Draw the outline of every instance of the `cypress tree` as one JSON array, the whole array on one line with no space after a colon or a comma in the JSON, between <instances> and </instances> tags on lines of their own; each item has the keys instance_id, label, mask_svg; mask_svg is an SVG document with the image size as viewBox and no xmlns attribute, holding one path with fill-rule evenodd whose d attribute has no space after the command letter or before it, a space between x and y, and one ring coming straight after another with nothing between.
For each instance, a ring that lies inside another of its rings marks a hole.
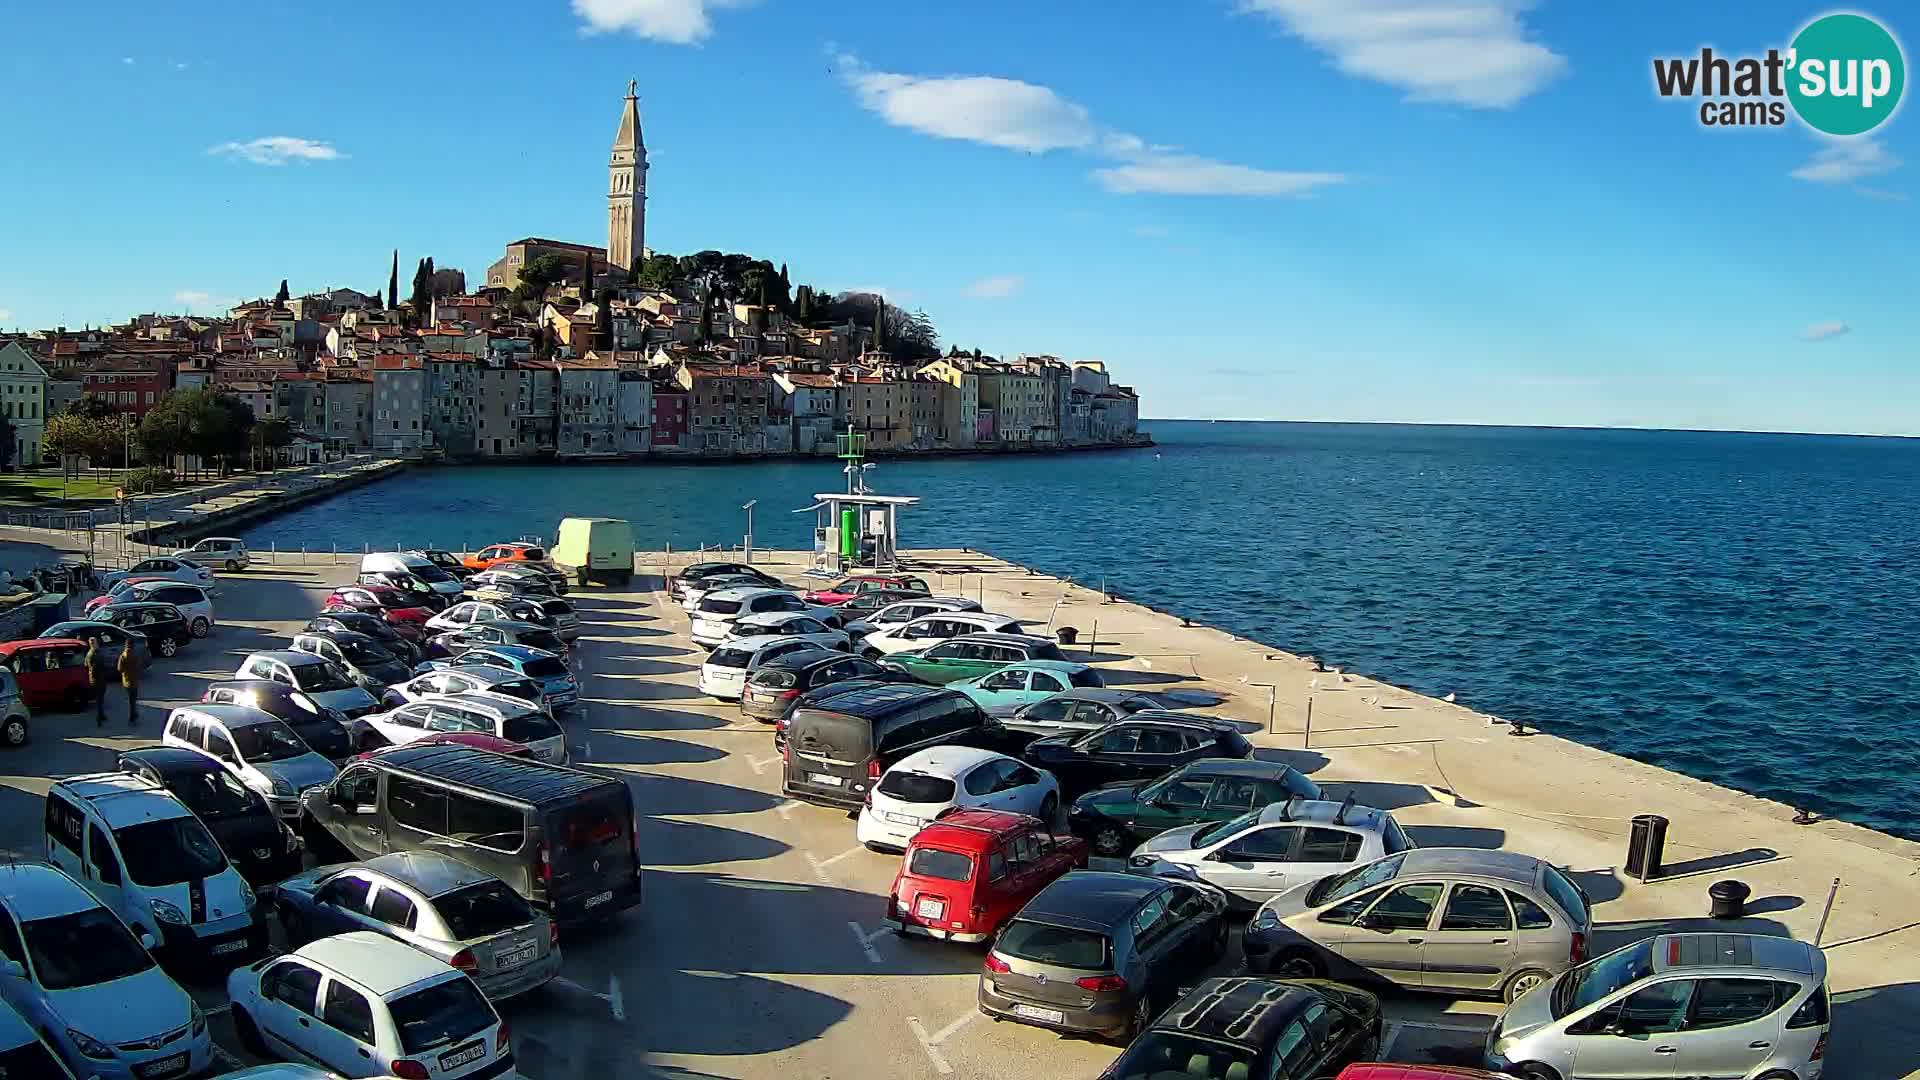
<instances>
[{"instance_id":1,"label":"cypress tree","mask_svg":"<svg viewBox=\"0 0 1920 1080\"><path fill-rule=\"evenodd\" d=\"M393 253L393 259L388 286L386 307L389 311L397 307L398 299L397 292L398 272L397 247ZM376 290L375 297L379 295Z\"/></svg>"},{"instance_id":2,"label":"cypress tree","mask_svg":"<svg viewBox=\"0 0 1920 1080\"><path fill-rule=\"evenodd\" d=\"M878 352L886 350L886 302L883 296L876 295L876 309L874 318L872 351Z\"/></svg>"}]
</instances>

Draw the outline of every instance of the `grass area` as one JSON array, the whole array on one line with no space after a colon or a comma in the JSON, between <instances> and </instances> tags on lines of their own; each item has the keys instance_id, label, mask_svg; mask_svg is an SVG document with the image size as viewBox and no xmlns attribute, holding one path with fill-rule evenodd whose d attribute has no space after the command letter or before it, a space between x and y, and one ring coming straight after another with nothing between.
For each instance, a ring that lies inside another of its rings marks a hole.
<instances>
[{"instance_id":1,"label":"grass area","mask_svg":"<svg viewBox=\"0 0 1920 1080\"><path fill-rule=\"evenodd\" d=\"M0 474L0 503L37 508L60 508L64 484L58 470L49 472L29 472L13 474ZM79 508L113 502L120 483L120 473L116 470L107 470L99 473L87 472L73 477L65 483L65 496L70 507Z\"/></svg>"}]
</instances>

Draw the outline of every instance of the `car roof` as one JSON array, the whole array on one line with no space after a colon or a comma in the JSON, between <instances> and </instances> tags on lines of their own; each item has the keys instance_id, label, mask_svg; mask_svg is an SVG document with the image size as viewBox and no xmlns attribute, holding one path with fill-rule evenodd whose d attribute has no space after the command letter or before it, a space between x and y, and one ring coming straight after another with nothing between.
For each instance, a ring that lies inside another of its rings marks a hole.
<instances>
[{"instance_id":1,"label":"car roof","mask_svg":"<svg viewBox=\"0 0 1920 1080\"><path fill-rule=\"evenodd\" d=\"M280 723L279 719L268 712L247 705L220 703L204 703L194 702L179 707L176 711L194 713L216 720L230 728L241 728L266 723Z\"/></svg>"},{"instance_id":2,"label":"car roof","mask_svg":"<svg viewBox=\"0 0 1920 1080\"><path fill-rule=\"evenodd\" d=\"M422 851L406 851L385 854L366 860L362 865L369 869L401 881L429 897L435 897L465 886L499 881L495 877L459 860L438 852Z\"/></svg>"},{"instance_id":3,"label":"car roof","mask_svg":"<svg viewBox=\"0 0 1920 1080\"><path fill-rule=\"evenodd\" d=\"M525 633L541 632L547 629L536 624L520 620L497 620L485 623L479 624L503 629L516 634Z\"/></svg>"},{"instance_id":4,"label":"car roof","mask_svg":"<svg viewBox=\"0 0 1920 1080\"><path fill-rule=\"evenodd\" d=\"M65 641L73 639L65 635L57 634L48 637L49 632L67 627L90 630L103 627L112 633L124 634L130 637L135 636L124 628L92 619L81 618L62 620L46 628L39 637L32 640L51 641Z\"/></svg>"},{"instance_id":5,"label":"car roof","mask_svg":"<svg viewBox=\"0 0 1920 1080\"><path fill-rule=\"evenodd\" d=\"M540 706L525 700L507 695L483 691L469 691L455 694L438 696L432 700L444 703L450 702L470 705L474 707L483 708L503 717L520 715L528 713L542 713Z\"/></svg>"},{"instance_id":6,"label":"car roof","mask_svg":"<svg viewBox=\"0 0 1920 1080\"><path fill-rule=\"evenodd\" d=\"M120 762L146 765L152 767L163 776L192 773L196 775L224 771L224 766L217 760L204 753L183 747L167 746L153 746L124 751L119 756Z\"/></svg>"},{"instance_id":7,"label":"car roof","mask_svg":"<svg viewBox=\"0 0 1920 1080\"><path fill-rule=\"evenodd\" d=\"M276 696L289 696L295 692L294 688L266 679L244 678L213 681L206 686L204 690L227 689Z\"/></svg>"},{"instance_id":8,"label":"car roof","mask_svg":"<svg viewBox=\"0 0 1920 1080\"><path fill-rule=\"evenodd\" d=\"M446 672L455 672L463 676L486 682L490 685L511 681L525 681L529 677L519 672L488 665L470 664L453 664L448 666L415 675L414 678Z\"/></svg>"},{"instance_id":9,"label":"car roof","mask_svg":"<svg viewBox=\"0 0 1920 1080\"><path fill-rule=\"evenodd\" d=\"M0 643L0 654L11 654L15 651L68 646L86 648L89 643L83 640L71 638L32 638Z\"/></svg>"},{"instance_id":10,"label":"car roof","mask_svg":"<svg viewBox=\"0 0 1920 1080\"><path fill-rule=\"evenodd\" d=\"M706 599L739 600L752 599L762 595L781 594L791 595L791 591L763 586L736 586L713 591L709 593Z\"/></svg>"},{"instance_id":11,"label":"car roof","mask_svg":"<svg viewBox=\"0 0 1920 1080\"><path fill-rule=\"evenodd\" d=\"M117 601L101 606L96 612L111 609L115 611L131 611L160 610L170 612L178 612L177 608L172 603L153 601Z\"/></svg>"},{"instance_id":12,"label":"car roof","mask_svg":"<svg viewBox=\"0 0 1920 1080\"><path fill-rule=\"evenodd\" d=\"M1286 822L1301 824L1321 824L1338 823L1360 830L1374 832L1383 831L1390 815L1383 810L1324 799L1316 800L1295 799L1290 801L1271 803L1262 810L1257 823L1264 824Z\"/></svg>"},{"instance_id":13,"label":"car roof","mask_svg":"<svg viewBox=\"0 0 1920 1080\"><path fill-rule=\"evenodd\" d=\"M763 612L746 615L736 620L735 625L777 625L797 619L815 619L812 613L804 611L783 611L781 612Z\"/></svg>"},{"instance_id":14,"label":"car roof","mask_svg":"<svg viewBox=\"0 0 1920 1080\"><path fill-rule=\"evenodd\" d=\"M510 644L499 644L497 645L487 645L470 651L490 654L521 662L553 657L558 654L529 646ZM530 627L530 629L543 629L536 627Z\"/></svg>"},{"instance_id":15,"label":"car roof","mask_svg":"<svg viewBox=\"0 0 1920 1080\"><path fill-rule=\"evenodd\" d=\"M957 636L948 641L957 641L1006 645L1024 647L1053 643L1051 639L1028 634L993 632L976 632ZM1008 615L1001 618L1013 618Z\"/></svg>"},{"instance_id":16,"label":"car roof","mask_svg":"<svg viewBox=\"0 0 1920 1080\"><path fill-rule=\"evenodd\" d=\"M1504 1075L1467 1067L1425 1064L1366 1062L1350 1064L1338 1074L1337 1080L1506 1080Z\"/></svg>"},{"instance_id":17,"label":"car roof","mask_svg":"<svg viewBox=\"0 0 1920 1080\"><path fill-rule=\"evenodd\" d=\"M1168 887L1169 883L1161 878L1115 872L1074 870L1053 881L1032 898L1018 914L1018 918L1105 932L1117 927L1147 898Z\"/></svg>"},{"instance_id":18,"label":"car roof","mask_svg":"<svg viewBox=\"0 0 1920 1080\"><path fill-rule=\"evenodd\" d=\"M337 644L358 641L377 646L381 644L379 640L359 631L349 629L341 630L326 630L307 630L296 632L294 636L295 640L302 638L316 638L333 642Z\"/></svg>"},{"instance_id":19,"label":"car roof","mask_svg":"<svg viewBox=\"0 0 1920 1080\"><path fill-rule=\"evenodd\" d=\"M1016 813L974 808L953 811L944 815L916 832L909 842L911 846L937 846L954 850L978 853L990 849L999 838L1022 828L1036 825L1036 819Z\"/></svg>"},{"instance_id":20,"label":"car roof","mask_svg":"<svg viewBox=\"0 0 1920 1080\"><path fill-rule=\"evenodd\" d=\"M533 759L510 757L458 744L411 744L384 751L370 760L382 767L438 780L513 799L533 803L566 798L607 789L626 790L623 782L583 771L544 763Z\"/></svg>"},{"instance_id":21,"label":"car roof","mask_svg":"<svg viewBox=\"0 0 1920 1080\"><path fill-rule=\"evenodd\" d=\"M443 962L396 939L370 931L355 931L317 939L291 954L336 972L378 996L383 997L419 983L454 973L454 969Z\"/></svg>"},{"instance_id":22,"label":"car roof","mask_svg":"<svg viewBox=\"0 0 1920 1080\"><path fill-rule=\"evenodd\" d=\"M164 578L153 578L153 579L133 581L129 586L129 591L138 591L165 588L186 588L199 590L204 593L211 589L209 585L196 582L186 582Z\"/></svg>"},{"instance_id":23,"label":"car roof","mask_svg":"<svg viewBox=\"0 0 1920 1080\"><path fill-rule=\"evenodd\" d=\"M917 751L894 763L888 770L912 771L937 776L953 778L986 762L1006 757L1006 755L986 749L951 744L931 747Z\"/></svg>"},{"instance_id":24,"label":"car roof","mask_svg":"<svg viewBox=\"0 0 1920 1080\"><path fill-rule=\"evenodd\" d=\"M1277 779L1285 777L1294 771L1291 766L1284 763L1253 759L1219 758L1200 758L1180 769L1183 775L1200 775L1249 777L1259 779Z\"/></svg>"},{"instance_id":25,"label":"car roof","mask_svg":"<svg viewBox=\"0 0 1920 1080\"><path fill-rule=\"evenodd\" d=\"M1062 692L1049 695L1045 700L1064 701L1090 701L1102 703L1119 704L1135 701L1140 701L1148 703L1143 709L1157 703L1151 695L1136 690L1121 688L1086 687L1074 687Z\"/></svg>"},{"instance_id":26,"label":"car roof","mask_svg":"<svg viewBox=\"0 0 1920 1080\"><path fill-rule=\"evenodd\" d=\"M1529 885L1537 879L1544 862L1536 857L1516 852L1470 848L1418 848L1407 852L1397 877L1417 875L1444 874L1485 877Z\"/></svg>"},{"instance_id":27,"label":"car roof","mask_svg":"<svg viewBox=\"0 0 1920 1080\"><path fill-rule=\"evenodd\" d=\"M1301 983L1254 977L1212 978L1200 983L1150 1025L1150 1029L1189 1034L1260 1050L1271 1043L1276 1033L1308 1007L1325 999L1320 993Z\"/></svg>"},{"instance_id":28,"label":"car roof","mask_svg":"<svg viewBox=\"0 0 1920 1080\"><path fill-rule=\"evenodd\" d=\"M1669 971L1682 968L1697 969L1761 969L1782 970L1806 975L1825 974L1825 960L1819 949L1807 943L1788 938L1757 935L1710 933L1666 934L1654 939L1652 954L1656 971Z\"/></svg>"},{"instance_id":29,"label":"car roof","mask_svg":"<svg viewBox=\"0 0 1920 1080\"><path fill-rule=\"evenodd\" d=\"M278 661L292 666L330 663L326 659L310 653L288 650L263 650L251 653L243 663L251 663L254 659L261 658Z\"/></svg>"},{"instance_id":30,"label":"car roof","mask_svg":"<svg viewBox=\"0 0 1920 1080\"><path fill-rule=\"evenodd\" d=\"M153 821L164 821L193 816L187 808L163 786L145 778L122 772L106 772L70 777L56 782L55 786L67 794L91 805L111 829Z\"/></svg>"},{"instance_id":31,"label":"car roof","mask_svg":"<svg viewBox=\"0 0 1920 1080\"><path fill-rule=\"evenodd\" d=\"M795 671L806 670L835 661L848 658L851 654L839 650L829 649L816 645L782 655L766 662L763 668L775 668Z\"/></svg>"},{"instance_id":32,"label":"car roof","mask_svg":"<svg viewBox=\"0 0 1920 1080\"><path fill-rule=\"evenodd\" d=\"M62 916L101 907L101 902L76 881L58 869L44 862L20 861L0 864L0 896L4 896L6 905L20 921L27 921Z\"/></svg>"},{"instance_id":33,"label":"car roof","mask_svg":"<svg viewBox=\"0 0 1920 1080\"><path fill-rule=\"evenodd\" d=\"M875 682L832 696L830 706L824 702L808 707L815 710L854 714L870 718L881 716L926 701L935 696L959 693L948 688L910 683L881 683Z\"/></svg>"}]
</instances>

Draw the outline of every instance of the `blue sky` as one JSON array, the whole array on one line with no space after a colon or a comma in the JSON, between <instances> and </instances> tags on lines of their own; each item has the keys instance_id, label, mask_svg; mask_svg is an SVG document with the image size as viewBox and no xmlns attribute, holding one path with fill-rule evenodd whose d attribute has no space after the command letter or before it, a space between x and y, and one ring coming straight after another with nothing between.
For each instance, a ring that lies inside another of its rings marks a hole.
<instances>
[{"instance_id":1,"label":"blue sky","mask_svg":"<svg viewBox=\"0 0 1920 1080\"><path fill-rule=\"evenodd\" d=\"M76 30L71 8L9 4L0 19L10 51L0 190L0 327L95 324L146 310L209 309L275 288L381 284L396 245L405 277L422 254L478 277L506 242L529 233L604 244L605 161L627 78L639 80L651 166L648 241L657 251L740 250L789 264L796 283L886 290L900 305L927 309L948 343L1106 360L1158 416L1663 426L1920 434L1920 281L1914 267L1916 122L1910 106L1867 137L1832 146L1805 128L1703 129L1692 104L1654 96L1651 58L1780 47L1823 6L1773 3L1617 4L1504 0L1183 0L1179 3L798 4L792 0L577 0L530 4L108 3ZM1902 35L1903 8L1865 9Z\"/></svg>"}]
</instances>

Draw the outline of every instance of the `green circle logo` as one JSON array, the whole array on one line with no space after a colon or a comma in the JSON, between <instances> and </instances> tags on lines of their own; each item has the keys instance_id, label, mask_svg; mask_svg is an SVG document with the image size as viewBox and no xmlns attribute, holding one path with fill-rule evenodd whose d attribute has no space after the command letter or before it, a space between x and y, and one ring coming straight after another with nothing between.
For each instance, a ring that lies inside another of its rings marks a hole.
<instances>
[{"instance_id":1,"label":"green circle logo","mask_svg":"<svg viewBox=\"0 0 1920 1080\"><path fill-rule=\"evenodd\" d=\"M1877 22L1860 14L1842 13L1823 16L1804 27L1792 42L1789 53L1788 97L1795 111L1806 124L1824 133L1837 136L1859 135L1876 128L1893 114L1904 89L1904 58L1897 40Z\"/></svg>"}]
</instances>

